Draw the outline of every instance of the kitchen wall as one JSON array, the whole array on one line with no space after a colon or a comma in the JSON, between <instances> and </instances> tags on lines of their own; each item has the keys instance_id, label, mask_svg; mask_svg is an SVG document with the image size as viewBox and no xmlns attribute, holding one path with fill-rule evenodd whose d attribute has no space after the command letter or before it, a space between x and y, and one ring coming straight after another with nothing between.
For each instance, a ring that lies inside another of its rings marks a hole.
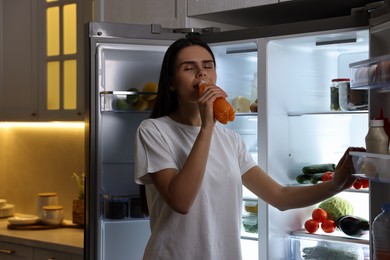
<instances>
[{"instance_id":1,"label":"kitchen wall","mask_svg":"<svg viewBox=\"0 0 390 260\"><path fill-rule=\"evenodd\" d=\"M85 172L84 145L84 123L6 123L0 122L0 199L7 199L8 203L15 204L15 213L35 214L37 197L37 193L44 192L57 192L59 197L60 203L64 208L65 219L72 219L72 201L78 197L78 188L75 182L71 177L73 172L80 174Z\"/></svg>"}]
</instances>

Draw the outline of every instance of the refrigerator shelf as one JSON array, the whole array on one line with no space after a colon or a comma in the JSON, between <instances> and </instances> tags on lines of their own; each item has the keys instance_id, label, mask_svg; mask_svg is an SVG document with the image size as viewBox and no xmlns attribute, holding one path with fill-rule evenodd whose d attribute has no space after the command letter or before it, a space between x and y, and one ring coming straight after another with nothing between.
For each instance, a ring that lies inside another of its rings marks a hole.
<instances>
[{"instance_id":1,"label":"refrigerator shelf","mask_svg":"<svg viewBox=\"0 0 390 260\"><path fill-rule=\"evenodd\" d=\"M154 104L155 99L154 96L158 93L154 92L128 91L101 91L100 94L100 110L103 112L146 112L150 111Z\"/></svg>"},{"instance_id":2,"label":"refrigerator shelf","mask_svg":"<svg viewBox=\"0 0 390 260\"><path fill-rule=\"evenodd\" d=\"M351 243L367 245L369 245L369 234L368 232L360 237L355 237L349 236L338 230L337 230L332 233L326 233L322 231L319 228L315 234L311 234L306 231L307 230L301 229L303 230L293 231L290 235L299 238L306 238L322 240L327 241L333 241Z\"/></svg>"},{"instance_id":3,"label":"refrigerator shelf","mask_svg":"<svg viewBox=\"0 0 390 260\"><path fill-rule=\"evenodd\" d=\"M352 159L356 173L355 176L361 178L365 178L374 181L382 182L386 183L390 183L390 155L386 154L378 154L362 152L350 152L350 155L352 155Z\"/></svg>"},{"instance_id":4,"label":"refrigerator shelf","mask_svg":"<svg viewBox=\"0 0 390 260\"><path fill-rule=\"evenodd\" d=\"M357 110L353 111L314 111L310 112L296 111L288 112L288 116L290 117L299 116L308 116L327 115L333 115L354 114L368 114L368 110Z\"/></svg>"},{"instance_id":5,"label":"refrigerator shelf","mask_svg":"<svg viewBox=\"0 0 390 260\"><path fill-rule=\"evenodd\" d=\"M356 89L372 89L381 88L390 91L390 54L381 56L365 60L353 63L350 64L351 78L351 88Z\"/></svg>"}]
</instances>

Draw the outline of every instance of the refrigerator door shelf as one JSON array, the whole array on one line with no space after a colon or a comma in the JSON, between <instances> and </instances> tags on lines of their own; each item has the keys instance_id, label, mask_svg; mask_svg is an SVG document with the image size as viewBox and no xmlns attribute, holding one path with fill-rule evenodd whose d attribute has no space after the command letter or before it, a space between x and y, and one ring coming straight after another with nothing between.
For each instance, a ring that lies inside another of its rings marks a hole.
<instances>
[{"instance_id":1,"label":"refrigerator door shelf","mask_svg":"<svg viewBox=\"0 0 390 260\"><path fill-rule=\"evenodd\" d=\"M378 154L359 152L350 152L350 155L352 155L353 164L356 172L355 176L360 178L364 178L375 181L390 183L390 155L384 154Z\"/></svg>"},{"instance_id":2,"label":"refrigerator door shelf","mask_svg":"<svg viewBox=\"0 0 390 260\"><path fill-rule=\"evenodd\" d=\"M364 89L381 88L387 91L390 91L390 54L381 56L353 63L350 64L351 78L351 89Z\"/></svg>"}]
</instances>

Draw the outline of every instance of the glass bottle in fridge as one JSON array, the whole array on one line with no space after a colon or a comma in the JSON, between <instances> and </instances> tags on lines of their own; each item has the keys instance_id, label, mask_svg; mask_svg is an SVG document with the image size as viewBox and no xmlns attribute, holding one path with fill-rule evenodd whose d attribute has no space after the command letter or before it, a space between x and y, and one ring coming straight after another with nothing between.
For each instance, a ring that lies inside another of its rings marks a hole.
<instances>
[{"instance_id":1,"label":"glass bottle in fridge","mask_svg":"<svg viewBox=\"0 0 390 260\"><path fill-rule=\"evenodd\" d=\"M373 238L374 254L376 260L386 260L390 259L390 203L384 203L382 206L382 212L374 219L373 224L373 229L372 234Z\"/></svg>"}]
</instances>

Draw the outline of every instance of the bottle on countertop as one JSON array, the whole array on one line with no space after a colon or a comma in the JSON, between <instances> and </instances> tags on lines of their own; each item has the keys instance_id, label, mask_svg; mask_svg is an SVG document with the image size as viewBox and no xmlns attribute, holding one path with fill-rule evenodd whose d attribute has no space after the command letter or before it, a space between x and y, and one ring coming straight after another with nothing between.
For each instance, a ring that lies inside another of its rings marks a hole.
<instances>
[{"instance_id":1,"label":"bottle on countertop","mask_svg":"<svg viewBox=\"0 0 390 260\"><path fill-rule=\"evenodd\" d=\"M376 260L386 260L390 259L390 203L383 203L382 206L382 212L374 219L373 224L373 228L372 233L373 239L374 255Z\"/></svg>"},{"instance_id":2,"label":"bottle on countertop","mask_svg":"<svg viewBox=\"0 0 390 260\"><path fill-rule=\"evenodd\" d=\"M344 233L350 236L359 237L364 234L368 229L369 231L369 224L367 220L354 216L346 215L348 216L343 216L336 220L336 226Z\"/></svg>"},{"instance_id":3,"label":"bottle on countertop","mask_svg":"<svg viewBox=\"0 0 390 260\"><path fill-rule=\"evenodd\" d=\"M366 151L369 153L387 154L388 152L388 143L389 139L384 129L384 120L370 120L370 125L369 130L365 138L366 147Z\"/></svg>"}]
</instances>

